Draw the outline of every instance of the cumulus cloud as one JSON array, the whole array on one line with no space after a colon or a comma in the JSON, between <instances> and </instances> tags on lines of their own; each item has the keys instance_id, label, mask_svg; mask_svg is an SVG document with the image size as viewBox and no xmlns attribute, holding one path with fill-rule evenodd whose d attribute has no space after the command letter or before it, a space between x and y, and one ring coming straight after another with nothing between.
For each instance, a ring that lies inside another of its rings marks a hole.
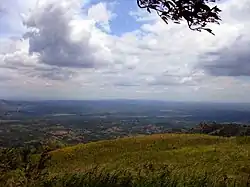
<instances>
[{"instance_id":1,"label":"cumulus cloud","mask_svg":"<svg viewBox=\"0 0 250 187\"><path fill-rule=\"evenodd\" d=\"M250 15L250 0L245 0L241 3L239 3L235 0L230 0L227 4L225 3L222 7L224 8L224 12L221 13L225 21L222 25L223 26L231 27L232 28L224 31L224 35L228 35L231 37L227 37L227 39L225 42L225 36L217 39L219 40L221 45L218 45L208 50L200 55L200 62L197 66L205 70L208 74L216 76L230 76L234 77L243 76L250 76L250 57L249 53L250 47L250 37L249 32L250 26L250 22L248 18Z\"/></svg>"},{"instance_id":2,"label":"cumulus cloud","mask_svg":"<svg viewBox=\"0 0 250 187\"><path fill-rule=\"evenodd\" d=\"M233 77L242 76L250 76L250 56L249 52L250 48L250 42L249 37L240 35L233 43L218 50L213 52L208 52L203 55L203 61L199 66L205 70L208 73L212 75L219 76L235 76Z\"/></svg>"},{"instance_id":3,"label":"cumulus cloud","mask_svg":"<svg viewBox=\"0 0 250 187\"><path fill-rule=\"evenodd\" d=\"M6 11L5 7L1 4L0 5L0 16L3 16Z\"/></svg>"},{"instance_id":4,"label":"cumulus cloud","mask_svg":"<svg viewBox=\"0 0 250 187\"><path fill-rule=\"evenodd\" d=\"M92 19L96 22L100 24L101 28L103 28L105 31L110 32L110 23L111 19L115 18L116 14L113 13L107 9L107 3L101 2L92 6L88 9L88 17Z\"/></svg>"},{"instance_id":5,"label":"cumulus cloud","mask_svg":"<svg viewBox=\"0 0 250 187\"><path fill-rule=\"evenodd\" d=\"M1 38L0 53L0 67L12 69L18 74L24 75L28 77L37 77L54 80L62 80L71 79L76 73L78 69L98 69L112 62L110 50L106 46L106 35L97 28L94 20L81 13L81 8L83 5L80 1L76 0L72 1L65 0L61 1L55 0L51 1L41 0L36 3L24 2L21 9L26 10L30 5L31 11L25 13L23 23L26 28L23 39L9 38ZM108 12L104 4L102 10ZM102 21L109 21L107 20L99 20Z\"/></svg>"},{"instance_id":6,"label":"cumulus cloud","mask_svg":"<svg viewBox=\"0 0 250 187\"><path fill-rule=\"evenodd\" d=\"M66 67L93 68L105 63L109 63L99 56L99 54L108 53L104 46L100 46L97 42L103 42L98 40L98 31L95 31L93 23L89 20L83 20L79 14L81 12L74 12L78 10L74 1L50 1L41 5L29 15L24 23L31 30L24 35L29 41L29 53L38 55L40 62L45 64Z\"/></svg>"},{"instance_id":7,"label":"cumulus cloud","mask_svg":"<svg viewBox=\"0 0 250 187\"><path fill-rule=\"evenodd\" d=\"M239 79L239 75L250 76L250 66L248 62L249 56L250 23L248 19L250 0L244 0L243 4L235 0L222 1L219 5L223 11L222 15L223 23L219 26L211 26L216 36L211 35L205 32L201 33L190 31L185 23L181 25L171 24L167 25L154 14L149 14L143 10L135 9L126 15L119 16L119 12L114 12L115 8L103 1L93 4L89 1L84 1L84 6L80 0L41 0L36 4L30 0L25 0L20 9L23 10L24 14L22 38L0 38L0 73L1 85L5 84L5 88L11 90L21 88L23 94L34 93L54 97L58 94L63 97L120 97L174 99L196 99L200 100L219 99L228 99L247 98L238 90L250 91L250 82L246 79ZM117 30L122 31L121 27L117 28L113 21L124 16L133 16L135 23L130 24L138 24L137 29L127 32L123 32L119 35L113 35ZM31 12L27 11L29 6ZM3 82L7 81L8 85Z\"/></svg>"}]
</instances>

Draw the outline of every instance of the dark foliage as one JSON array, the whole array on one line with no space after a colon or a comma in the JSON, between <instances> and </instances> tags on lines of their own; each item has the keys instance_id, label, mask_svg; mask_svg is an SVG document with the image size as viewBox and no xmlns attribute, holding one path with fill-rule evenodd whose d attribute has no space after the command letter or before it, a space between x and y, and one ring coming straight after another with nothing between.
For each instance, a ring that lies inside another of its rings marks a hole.
<instances>
[{"instance_id":1,"label":"dark foliage","mask_svg":"<svg viewBox=\"0 0 250 187\"><path fill-rule=\"evenodd\" d=\"M212 123L201 122L201 123L193 128L189 129L188 133L198 133L207 134L211 135L228 137L235 136L250 136L250 127L249 125L233 124L222 124L214 122Z\"/></svg>"},{"instance_id":2,"label":"dark foliage","mask_svg":"<svg viewBox=\"0 0 250 187\"><path fill-rule=\"evenodd\" d=\"M214 23L219 24L220 18L218 13L222 11L216 6L210 7L209 8L208 3L217 1L215 0L137 0L137 3L140 8L145 8L149 12L151 12L151 10L155 10L162 19L168 24L168 21L171 20L175 23L179 24L182 19L186 20L189 28L192 30L199 31L205 30L210 33L214 35L214 34L210 28L207 28L207 24L210 23Z\"/></svg>"},{"instance_id":3,"label":"dark foliage","mask_svg":"<svg viewBox=\"0 0 250 187\"><path fill-rule=\"evenodd\" d=\"M1 159L0 168L0 185L5 184L8 186L31 186L37 181L43 181L45 177L46 179L47 174L46 165L49 160L50 160L49 149L44 149L42 153L38 155L29 148L25 148L11 148L1 149L0 152L0 161Z\"/></svg>"}]
</instances>

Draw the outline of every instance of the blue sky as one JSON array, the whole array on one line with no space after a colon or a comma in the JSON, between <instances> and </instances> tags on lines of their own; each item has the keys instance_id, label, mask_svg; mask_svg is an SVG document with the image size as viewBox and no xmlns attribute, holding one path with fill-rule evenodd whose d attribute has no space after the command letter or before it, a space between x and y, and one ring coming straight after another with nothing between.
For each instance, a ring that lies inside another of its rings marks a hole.
<instances>
[{"instance_id":1,"label":"blue sky","mask_svg":"<svg viewBox=\"0 0 250 187\"><path fill-rule=\"evenodd\" d=\"M129 12L130 12L136 9L136 6L135 1L131 1L127 0L129 1L121 1L118 3L119 5L115 7L115 11L117 12L117 18L112 21L111 26L113 34L120 36L121 34L125 32L129 32L137 29L140 25L139 23L135 21L132 16L129 16Z\"/></svg>"},{"instance_id":2,"label":"blue sky","mask_svg":"<svg viewBox=\"0 0 250 187\"><path fill-rule=\"evenodd\" d=\"M179 25L171 23L167 25L154 13L150 14L145 10L139 10L136 4L136 0L123 0L119 1L101 0L38 0L11 0L0 2L0 8L2 12L0 18L0 98L69 99L108 99L117 98L150 99L188 101L221 101L250 102L248 94L250 87L249 77L250 73L249 57L250 37L250 22L248 18L250 14L250 0L244 0L239 4L237 0L220 1L218 6L223 10L221 14L222 20L221 25L211 25L216 37L204 32L200 33L189 30L186 24Z\"/></svg>"},{"instance_id":3,"label":"blue sky","mask_svg":"<svg viewBox=\"0 0 250 187\"><path fill-rule=\"evenodd\" d=\"M112 9L115 12L116 16L112 21L110 24L112 34L119 36L123 34L125 32L130 32L137 29L141 24L137 22L136 21L133 17L129 15L130 13L131 12L137 10L137 6L136 1L130 0L123 0L118 2L107 0L92 0L86 4L83 8L84 13L89 8L92 6L101 2L103 3L107 3L108 7ZM4 13L0 13L3 17L1 20L0 25L1 30L0 31L1 36L5 36L5 37L9 36L18 35L23 31L22 23L21 22L15 23L9 21L9 20L14 18L16 20L20 19L19 18L19 14L22 13L23 8L13 8L13 7L16 3L20 5L21 7L22 2L17 0L13 0L6 2L4 7L9 10L9 14ZM37 0L33 0L32 7L36 6L35 5L35 1ZM15 24L19 24L19 27L15 27L17 26ZM83 3L84 5L84 0Z\"/></svg>"}]
</instances>

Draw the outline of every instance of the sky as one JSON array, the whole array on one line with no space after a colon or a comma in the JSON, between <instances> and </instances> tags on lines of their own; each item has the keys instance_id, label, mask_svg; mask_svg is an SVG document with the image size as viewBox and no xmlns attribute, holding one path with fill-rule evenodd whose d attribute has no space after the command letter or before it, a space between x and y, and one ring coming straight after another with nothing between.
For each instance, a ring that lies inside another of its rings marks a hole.
<instances>
[{"instance_id":1,"label":"sky","mask_svg":"<svg viewBox=\"0 0 250 187\"><path fill-rule=\"evenodd\" d=\"M221 14L222 21L220 25L209 25L215 34L214 36L206 32L196 32L189 30L187 24L177 24L171 23L167 25L154 13L149 14L146 10L139 9L135 0L0 0L0 98L9 99L147 99L178 101L204 101L237 102L250 102L250 18L250 0L223 0L218 3L218 7L222 10Z\"/></svg>"}]
</instances>

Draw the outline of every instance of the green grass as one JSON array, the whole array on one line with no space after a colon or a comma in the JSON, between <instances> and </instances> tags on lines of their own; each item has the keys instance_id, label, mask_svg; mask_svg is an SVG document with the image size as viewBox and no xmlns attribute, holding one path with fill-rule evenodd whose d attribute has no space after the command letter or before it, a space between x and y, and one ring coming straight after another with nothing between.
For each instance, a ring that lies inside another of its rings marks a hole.
<instances>
[{"instance_id":1,"label":"green grass","mask_svg":"<svg viewBox=\"0 0 250 187\"><path fill-rule=\"evenodd\" d=\"M147 159L154 160L160 162L165 162L169 160L168 157L172 155L176 151L180 151L185 153L185 149L192 149L192 151L204 151L202 150L210 148L209 146L215 147L224 143L228 143L229 139L202 135L190 135L168 134L164 134L162 135L156 135L146 136L132 137L114 140L106 141L95 142L86 144L80 144L76 146L66 148L57 150L52 152L53 157L52 162L55 167L65 168L69 169L74 167L74 165L81 166L85 167L90 165L97 164L114 165L114 162L118 162L117 164L125 162L132 162L132 164L136 163L141 162L149 160ZM186 156L181 154L180 156Z\"/></svg>"},{"instance_id":2,"label":"green grass","mask_svg":"<svg viewBox=\"0 0 250 187\"><path fill-rule=\"evenodd\" d=\"M156 135L133 137L119 139L107 141L103 141L84 144L57 150L52 152L52 159L50 167L50 171L53 176L64 173L77 173L85 171L97 165L109 171L128 169L132 171L136 172L146 164L152 163L154 167L159 167L164 164L176 171L187 174L191 172L208 172L217 175L227 174L229 176L235 177L250 174L250 158L249 154L250 148L250 143L249 138L227 138L204 135L188 134L162 134L160 135Z\"/></svg>"},{"instance_id":3,"label":"green grass","mask_svg":"<svg viewBox=\"0 0 250 187\"><path fill-rule=\"evenodd\" d=\"M193 134L159 134L157 135L131 137L113 140L102 141L83 144L56 150L51 152L52 158L49 165L49 178L43 186L51 187L58 186L72 186L76 187L85 186L93 187L104 186L114 187L145 186L202 186L240 186L238 187L250 186L250 158L249 154L250 148L250 137L238 137L226 138L213 136Z\"/></svg>"}]
</instances>

